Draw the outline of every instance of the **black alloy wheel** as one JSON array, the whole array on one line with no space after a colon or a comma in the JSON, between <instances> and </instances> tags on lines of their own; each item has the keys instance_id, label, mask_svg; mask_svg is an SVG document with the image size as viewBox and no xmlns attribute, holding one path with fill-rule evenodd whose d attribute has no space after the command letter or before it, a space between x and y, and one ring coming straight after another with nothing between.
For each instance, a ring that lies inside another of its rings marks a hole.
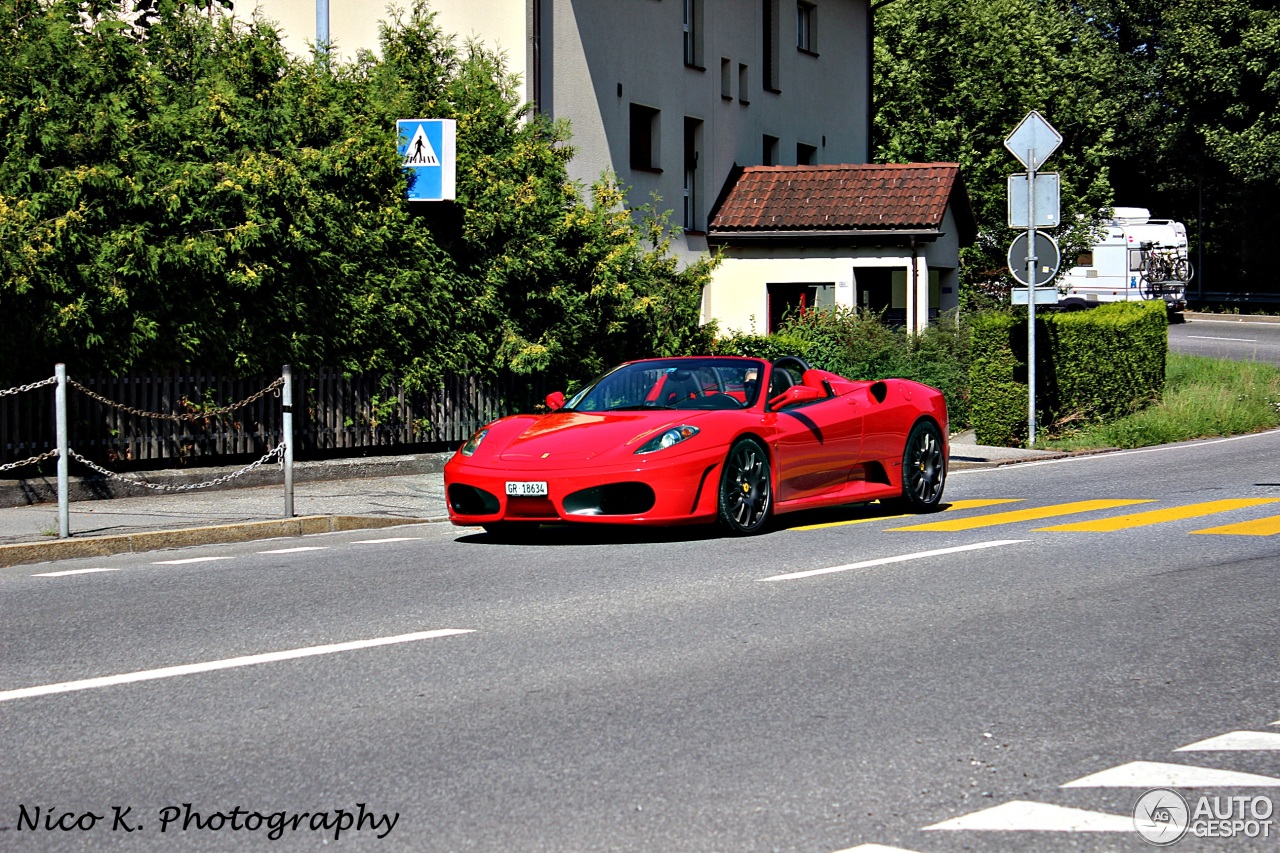
<instances>
[{"instance_id":1,"label":"black alloy wheel","mask_svg":"<svg viewBox=\"0 0 1280 853\"><path fill-rule=\"evenodd\" d=\"M767 453L757 440L744 438L731 448L724 464L720 482L718 515L720 523L735 535L748 535L761 531L769 519L772 509L771 469Z\"/></svg>"},{"instance_id":2,"label":"black alloy wheel","mask_svg":"<svg viewBox=\"0 0 1280 853\"><path fill-rule=\"evenodd\" d=\"M906 509L917 512L932 512L938 509L945 485L946 469L943 453L942 437L939 428L930 421L920 421L913 426L905 446L902 469L903 487L902 503Z\"/></svg>"}]
</instances>

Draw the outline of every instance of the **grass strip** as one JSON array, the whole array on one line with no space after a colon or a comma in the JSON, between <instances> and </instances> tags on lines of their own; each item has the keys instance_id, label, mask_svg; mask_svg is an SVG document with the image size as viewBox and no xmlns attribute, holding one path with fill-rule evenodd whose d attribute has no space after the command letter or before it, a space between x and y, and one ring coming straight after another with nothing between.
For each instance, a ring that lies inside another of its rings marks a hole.
<instances>
[{"instance_id":1,"label":"grass strip","mask_svg":"<svg viewBox=\"0 0 1280 853\"><path fill-rule=\"evenodd\" d=\"M1111 422L1085 426L1036 443L1037 448L1068 451L1108 448L1134 448L1209 437L1245 434L1280 427L1280 368L1266 363L1230 361L1170 352L1167 359L1165 392L1162 400L1138 412Z\"/></svg>"}]
</instances>

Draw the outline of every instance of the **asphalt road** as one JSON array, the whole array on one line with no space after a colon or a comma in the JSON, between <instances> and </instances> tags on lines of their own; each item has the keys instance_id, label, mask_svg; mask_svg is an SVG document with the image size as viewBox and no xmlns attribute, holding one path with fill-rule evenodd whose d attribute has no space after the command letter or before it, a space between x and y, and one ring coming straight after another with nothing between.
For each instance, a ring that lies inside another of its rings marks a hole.
<instances>
[{"instance_id":1,"label":"asphalt road","mask_svg":"<svg viewBox=\"0 0 1280 853\"><path fill-rule=\"evenodd\" d=\"M1196 318L1169 326L1169 348L1173 351L1216 358L1223 358L1240 361L1256 361L1280 364L1280 323L1227 320L1211 320Z\"/></svg>"},{"instance_id":2,"label":"asphalt road","mask_svg":"<svg viewBox=\"0 0 1280 853\"><path fill-rule=\"evenodd\" d=\"M1280 432L1242 438L953 474L943 514L886 519L866 508L794 517L762 537L729 540L708 529L615 533L548 528L536 545L496 545L479 532L435 524L0 569L0 850L108 850L649 851L835 851L876 844L925 853L965 851L1151 850L1131 828L1136 800L1176 765L1280 778L1280 521ZM1224 789L1195 777L1181 794L1279 798L1268 782L1230 776ZM1278 850L1279 814L1267 839L1181 840L1173 850ZM1231 732L1257 732L1252 750L1174 751ZM1182 519L1133 517L1093 531L1041 528L1181 508ZM92 829L46 829L66 812ZM1114 774L1079 787L1062 785L1142 761Z\"/></svg>"}]
</instances>

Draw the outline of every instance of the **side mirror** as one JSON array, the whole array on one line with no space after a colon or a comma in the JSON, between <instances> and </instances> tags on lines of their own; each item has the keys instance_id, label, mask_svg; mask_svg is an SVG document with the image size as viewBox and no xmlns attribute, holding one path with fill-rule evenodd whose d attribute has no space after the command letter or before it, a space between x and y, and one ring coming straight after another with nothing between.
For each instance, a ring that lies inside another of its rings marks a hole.
<instances>
[{"instance_id":1,"label":"side mirror","mask_svg":"<svg viewBox=\"0 0 1280 853\"><path fill-rule=\"evenodd\" d=\"M795 385L770 400L769 405L771 409L777 410L793 405L827 399L825 391L816 389L805 385Z\"/></svg>"},{"instance_id":2,"label":"side mirror","mask_svg":"<svg viewBox=\"0 0 1280 853\"><path fill-rule=\"evenodd\" d=\"M565 403L565 398L563 392L556 391L547 395L545 399L545 403L549 411L554 412L563 408Z\"/></svg>"}]
</instances>

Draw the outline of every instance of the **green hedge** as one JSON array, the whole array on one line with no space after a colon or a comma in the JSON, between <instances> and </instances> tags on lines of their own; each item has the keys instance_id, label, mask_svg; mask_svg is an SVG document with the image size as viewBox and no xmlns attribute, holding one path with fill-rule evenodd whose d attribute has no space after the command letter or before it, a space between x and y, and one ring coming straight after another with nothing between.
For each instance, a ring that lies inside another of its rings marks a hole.
<instances>
[{"instance_id":1,"label":"green hedge","mask_svg":"<svg viewBox=\"0 0 1280 853\"><path fill-rule=\"evenodd\" d=\"M1164 384L1167 349L1167 314L1163 302L1111 303L1084 312L1046 312L1037 318L1037 422L1047 429L1058 423L1095 421L1126 415L1161 397ZM972 349L970 376L972 401L972 419L978 443L999 446L1023 445L1027 437L1027 335L1025 313L992 312L978 315L972 322Z\"/></svg>"},{"instance_id":2,"label":"green hedge","mask_svg":"<svg viewBox=\"0 0 1280 853\"><path fill-rule=\"evenodd\" d=\"M993 446L1016 446L1025 442L1028 410L1028 394L1026 384L1026 321L1004 311L977 314L971 321L970 396L970 415L978 444Z\"/></svg>"}]
</instances>

